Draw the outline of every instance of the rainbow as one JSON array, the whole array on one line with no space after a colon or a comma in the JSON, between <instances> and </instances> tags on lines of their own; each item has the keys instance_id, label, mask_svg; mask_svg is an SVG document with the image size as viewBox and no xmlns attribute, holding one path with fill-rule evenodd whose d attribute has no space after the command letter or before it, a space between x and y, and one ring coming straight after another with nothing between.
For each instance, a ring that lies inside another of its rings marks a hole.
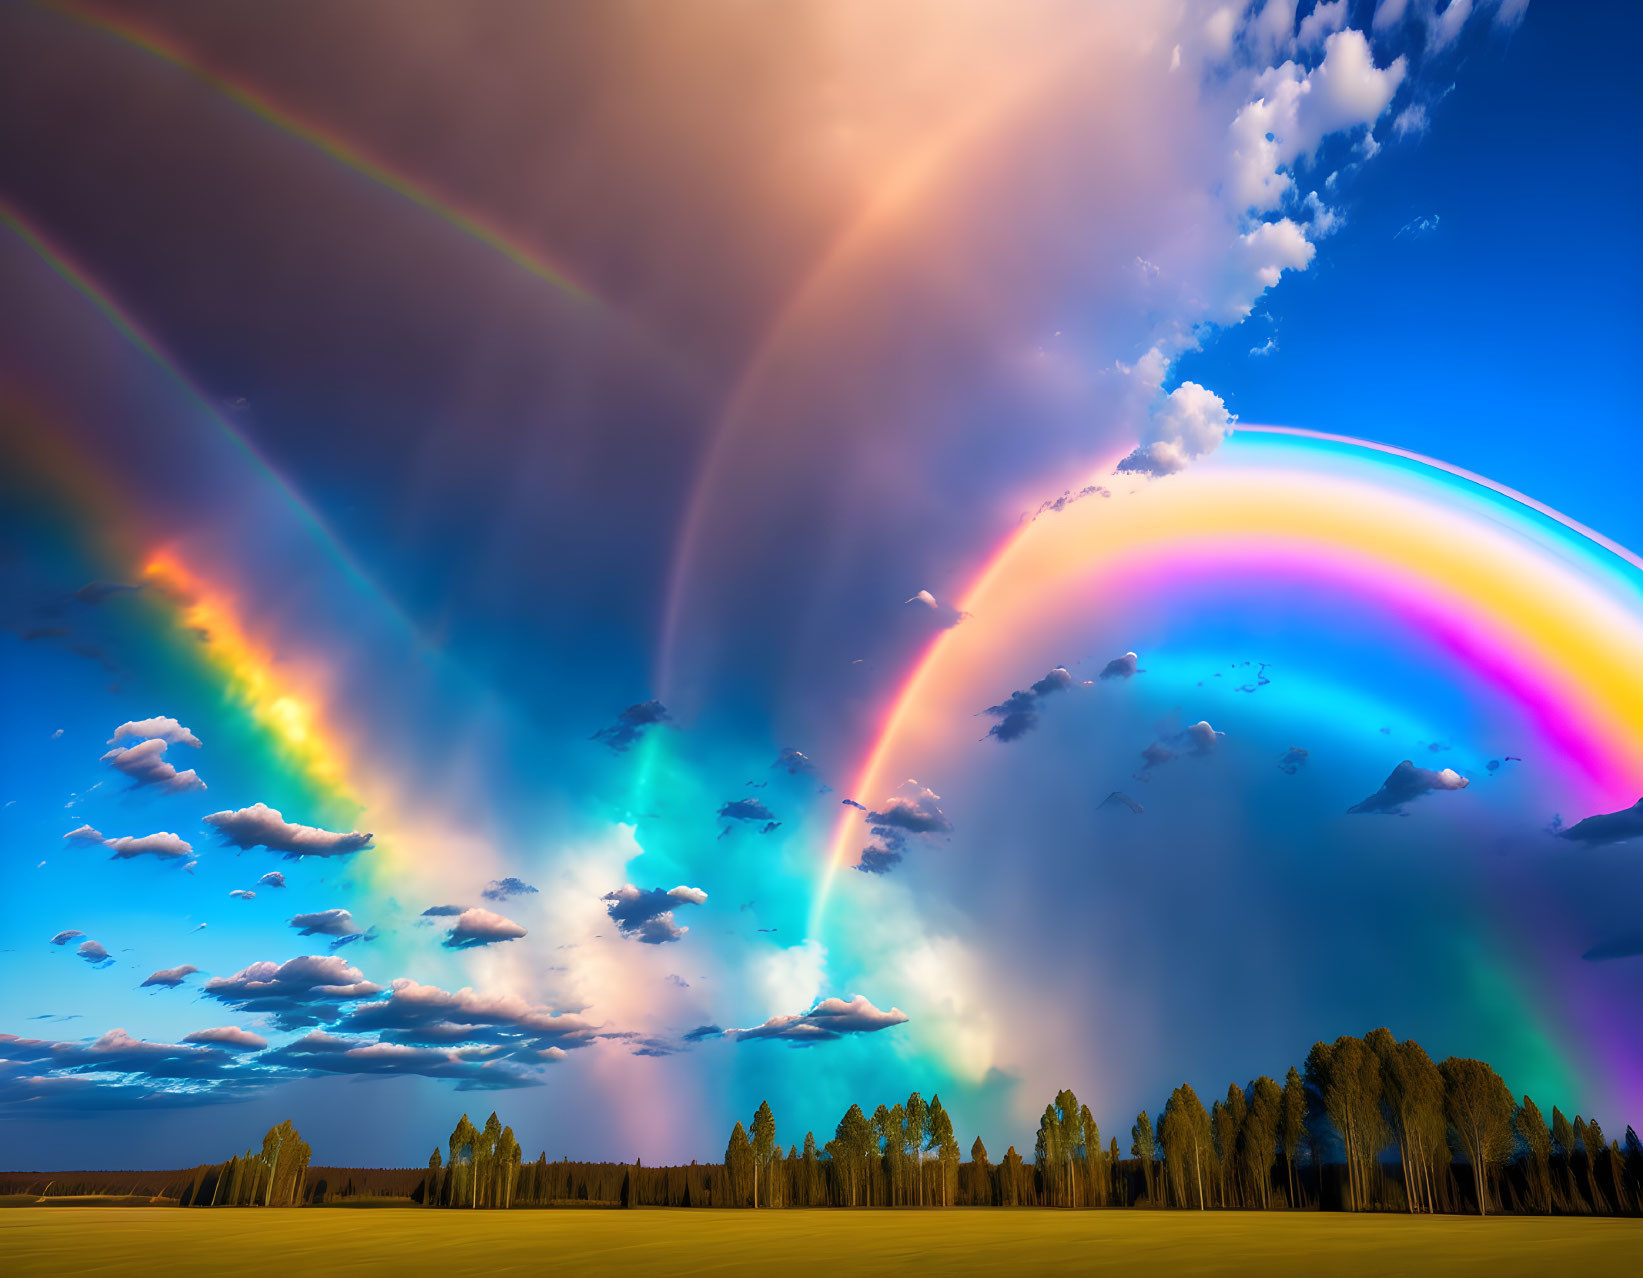
<instances>
[{"instance_id":1,"label":"rainbow","mask_svg":"<svg viewBox=\"0 0 1643 1278\"><path fill-rule=\"evenodd\" d=\"M267 478L317 543L354 584L379 600L403 629L414 634L411 623L334 534L315 509L299 493L218 410L154 337L97 281L37 229L14 207L0 198L0 225L15 234L50 270L88 301L124 341L145 358L252 468Z\"/></svg>"},{"instance_id":2,"label":"rainbow","mask_svg":"<svg viewBox=\"0 0 1643 1278\"><path fill-rule=\"evenodd\" d=\"M461 210L420 183L338 135L304 119L248 85L209 68L183 48L155 32L126 19L118 19L77 5L36 0L39 6L110 37L185 72L274 129L317 150L349 170L407 200L551 286L576 303L604 306L598 297L560 265L482 218L478 213Z\"/></svg>"},{"instance_id":3,"label":"rainbow","mask_svg":"<svg viewBox=\"0 0 1643 1278\"><path fill-rule=\"evenodd\" d=\"M976 687L990 686L1011 650L1045 622L1095 598L1133 598L1248 573L1300 589L1320 584L1374 603L1413 639L1466 669L1514 705L1561 767L1571 803L1624 806L1643 788L1643 576L1633 553L1505 487L1423 457L1342 436L1265 431L1223 446L1223 456L1167 480L1141 484L1109 501L1088 500L1012 534L987 562L959 604L972 619L936 637L893 697L848 793L870 803L889 794L923 752L933 750L973 714ZM860 853L860 814L845 808L835 823L812 904L810 935L819 935L836 875Z\"/></svg>"}]
</instances>

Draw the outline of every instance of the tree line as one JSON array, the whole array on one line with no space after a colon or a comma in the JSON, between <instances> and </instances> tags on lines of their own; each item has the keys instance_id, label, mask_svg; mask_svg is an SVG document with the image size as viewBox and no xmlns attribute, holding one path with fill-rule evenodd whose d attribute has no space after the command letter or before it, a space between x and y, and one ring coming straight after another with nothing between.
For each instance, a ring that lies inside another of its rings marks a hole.
<instances>
[{"instance_id":1,"label":"tree line","mask_svg":"<svg viewBox=\"0 0 1643 1278\"><path fill-rule=\"evenodd\" d=\"M1174 1088L1154 1118L1143 1110L1130 1125L1127 1157L1070 1088L1057 1092L1040 1117L1030 1162L1012 1147L995 1163L978 1137L962 1161L954 1124L939 1096L847 1109L824 1145L810 1132L783 1147L769 1103L733 1127L722 1162L658 1167L618 1163L526 1162L514 1132L494 1113L477 1129L465 1113L424 1169L309 1169L309 1148L289 1121L269 1129L259 1149L189 1173L71 1173L47 1183L46 1195L134 1176L167 1184L188 1176L179 1201L190 1206L288 1206L376 1194L433 1207L473 1210L556 1206L879 1207L964 1206L1189 1209L1313 1209L1586 1214L1643 1214L1643 1144L1630 1126L1621 1141L1609 1138L1595 1119L1544 1113L1530 1096L1515 1099L1491 1065L1463 1057L1434 1062L1419 1044L1381 1030L1319 1043L1280 1081L1264 1075L1229 1088L1207 1108L1190 1084Z\"/></svg>"}]
</instances>

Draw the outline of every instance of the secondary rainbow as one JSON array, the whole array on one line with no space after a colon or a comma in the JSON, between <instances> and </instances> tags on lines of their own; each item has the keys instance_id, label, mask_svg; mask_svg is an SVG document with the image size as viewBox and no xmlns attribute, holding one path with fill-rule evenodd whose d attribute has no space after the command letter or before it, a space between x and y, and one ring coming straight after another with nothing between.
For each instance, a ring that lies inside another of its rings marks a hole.
<instances>
[{"instance_id":1,"label":"secondary rainbow","mask_svg":"<svg viewBox=\"0 0 1643 1278\"><path fill-rule=\"evenodd\" d=\"M1085 502L1013 534L986 563L960 604L973 620L940 634L926 649L891 702L849 793L868 804L885 798L919 737L950 730L951 699L966 666L982 668L1008 655L1011 639L1097 588L1109 599L1130 591L1189 590L1197 574L1249 567L1269 580L1352 589L1399 620L1412 640L1447 654L1515 704L1559 762L1572 804L1627 806L1643 788L1643 579L1633 553L1511 490L1424 458L1343 436L1293 436L1224 445L1229 457L1103 502ZM812 907L810 934L819 936L834 879L861 850L860 814L846 807L836 821ZM1335 466L1342 448L1351 454L1351 466Z\"/></svg>"}]
</instances>

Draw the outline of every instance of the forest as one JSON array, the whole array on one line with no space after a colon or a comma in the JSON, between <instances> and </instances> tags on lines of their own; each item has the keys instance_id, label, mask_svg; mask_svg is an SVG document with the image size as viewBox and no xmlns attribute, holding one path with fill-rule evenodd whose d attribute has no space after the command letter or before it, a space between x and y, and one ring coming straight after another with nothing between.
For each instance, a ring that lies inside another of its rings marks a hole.
<instances>
[{"instance_id":1,"label":"forest","mask_svg":"<svg viewBox=\"0 0 1643 1278\"><path fill-rule=\"evenodd\" d=\"M1643 1215L1643 1144L1629 1125L1622 1141L1608 1137L1595 1118L1568 1118L1554 1105L1549 1119L1530 1096L1515 1098L1490 1064L1465 1057L1433 1062L1420 1045L1381 1029L1316 1044L1300 1067L1229 1087L1206 1108L1190 1084L1174 1088L1154 1117L1144 1110L1129 1123L1127 1150L1068 1089L1045 1104L1029 1160L1012 1145L995 1161L978 1137L963 1160L954 1123L938 1096L848 1109L824 1144L811 1131L783 1145L769 1104L732 1129L722 1162L678 1166L526 1160L514 1132L494 1113L478 1128L465 1113L423 1169L310 1168L310 1149L289 1121L268 1130L260 1146L223 1162L179 1172L0 1174L0 1195L151 1194L183 1206L288 1206L371 1201L466 1210L548 1207L1011 1207L1389 1211L1422 1213Z\"/></svg>"}]
</instances>

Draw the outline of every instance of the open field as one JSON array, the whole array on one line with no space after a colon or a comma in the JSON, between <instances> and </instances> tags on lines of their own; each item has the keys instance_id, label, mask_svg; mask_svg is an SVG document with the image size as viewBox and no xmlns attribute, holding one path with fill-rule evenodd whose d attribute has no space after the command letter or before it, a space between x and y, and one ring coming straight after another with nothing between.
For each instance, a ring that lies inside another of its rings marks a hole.
<instances>
[{"instance_id":1,"label":"open field","mask_svg":"<svg viewBox=\"0 0 1643 1278\"><path fill-rule=\"evenodd\" d=\"M704 1210L454 1212L413 1209L361 1212L320 1209L22 1209L0 1213L0 1266L9 1276L75 1274L256 1275L395 1273L453 1275L547 1272L557 1276L668 1271L675 1274L904 1274L916 1264L935 1274L1135 1273L1142 1265L1155 1273L1337 1276L1431 1274L1635 1276L1643 1250L1643 1221L1605 1218L1487 1218L1225 1213L1014 1210L741 1212Z\"/></svg>"}]
</instances>

